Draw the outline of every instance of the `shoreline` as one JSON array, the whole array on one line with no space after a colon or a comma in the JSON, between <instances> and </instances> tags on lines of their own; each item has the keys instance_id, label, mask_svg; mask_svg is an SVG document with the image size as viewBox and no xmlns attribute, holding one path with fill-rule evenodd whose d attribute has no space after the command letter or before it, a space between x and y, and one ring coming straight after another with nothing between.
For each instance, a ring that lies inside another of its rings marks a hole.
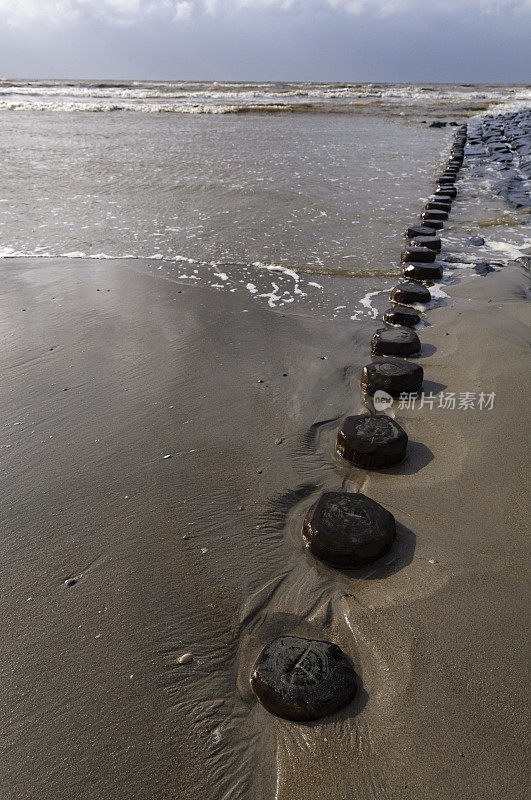
<instances>
[{"instance_id":1,"label":"shoreline","mask_svg":"<svg viewBox=\"0 0 531 800\"><path fill-rule=\"evenodd\" d=\"M92 786L93 798L216 798L224 796L269 800L363 796L446 798L450 790L463 800L524 796L525 670L525 455L520 424L527 411L526 340L528 276L521 265L479 275L456 270L443 307L433 308L422 334L426 389L496 393L493 411L400 410L410 438L409 460L379 473L363 473L335 456L335 436L340 418L361 411L359 376L377 320L365 321L353 330L340 323L256 306L248 314L249 298L176 283L119 262L26 261L0 265L4 289L1 318L5 388L3 520L5 529L3 619L10 620L10 649L3 661L3 703L10 713L0 782L7 787L6 799L59 800ZM266 715L247 688L250 668L263 643L283 633L336 641L352 659L362 687L352 706L328 720L302 727ZM399 527L396 547L363 574L354 575L322 565L306 552L299 531L304 513L321 491L342 488L367 494L393 512ZM177 662L188 651L193 661Z\"/></svg>"}]
</instances>

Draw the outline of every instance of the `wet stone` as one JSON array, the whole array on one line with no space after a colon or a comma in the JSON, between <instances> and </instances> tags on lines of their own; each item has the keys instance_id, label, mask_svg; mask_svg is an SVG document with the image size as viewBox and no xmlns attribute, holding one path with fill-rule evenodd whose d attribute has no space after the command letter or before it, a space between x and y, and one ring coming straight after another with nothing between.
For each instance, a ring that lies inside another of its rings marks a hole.
<instances>
[{"instance_id":1,"label":"wet stone","mask_svg":"<svg viewBox=\"0 0 531 800\"><path fill-rule=\"evenodd\" d=\"M425 304L431 301L431 294L427 288L411 283L401 283L394 287L390 294L390 299L392 302L408 304L409 303L421 303Z\"/></svg>"},{"instance_id":2,"label":"wet stone","mask_svg":"<svg viewBox=\"0 0 531 800\"><path fill-rule=\"evenodd\" d=\"M474 270L478 275L484 276L492 272L496 271L495 267L488 262L480 262L474 266ZM504 265L498 264L498 268L499 267Z\"/></svg>"},{"instance_id":3,"label":"wet stone","mask_svg":"<svg viewBox=\"0 0 531 800\"><path fill-rule=\"evenodd\" d=\"M371 394L378 390L385 391L392 396L398 396L401 392L412 393L418 392L422 386L423 378L423 368L417 364L413 364L401 359L387 358L382 360L368 364L363 368L361 382L362 388Z\"/></svg>"},{"instance_id":4,"label":"wet stone","mask_svg":"<svg viewBox=\"0 0 531 800\"><path fill-rule=\"evenodd\" d=\"M406 279L425 281L424 280L436 281L441 279L443 274L443 267L439 264L406 264L403 269L403 274Z\"/></svg>"},{"instance_id":5,"label":"wet stone","mask_svg":"<svg viewBox=\"0 0 531 800\"><path fill-rule=\"evenodd\" d=\"M403 460L406 454L408 438L406 432L396 421L385 415L357 415L347 417L338 431L337 444L337 452L344 458L356 466L369 469L378 469L388 467L398 463Z\"/></svg>"},{"instance_id":6,"label":"wet stone","mask_svg":"<svg viewBox=\"0 0 531 800\"><path fill-rule=\"evenodd\" d=\"M445 203L451 205L454 199L449 192L447 195L442 188L440 193L437 191L429 197L429 202L438 202Z\"/></svg>"},{"instance_id":7,"label":"wet stone","mask_svg":"<svg viewBox=\"0 0 531 800\"><path fill-rule=\"evenodd\" d=\"M449 213L451 209L451 198L444 199L446 200L438 199L430 200L425 204L424 209L427 210L441 210L445 211Z\"/></svg>"},{"instance_id":8,"label":"wet stone","mask_svg":"<svg viewBox=\"0 0 531 800\"><path fill-rule=\"evenodd\" d=\"M445 175L438 177L436 182L440 186L453 186L455 182L455 177L453 176L443 176Z\"/></svg>"},{"instance_id":9,"label":"wet stone","mask_svg":"<svg viewBox=\"0 0 531 800\"><path fill-rule=\"evenodd\" d=\"M401 255L401 261L404 263L430 263L434 261L436 257L435 251L425 247L412 247L406 249Z\"/></svg>"},{"instance_id":10,"label":"wet stone","mask_svg":"<svg viewBox=\"0 0 531 800\"><path fill-rule=\"evenodd\" d=\"M444 223L442 220L433 218L428 216L424 221L436 230L436 231L441 229L444 227ZM432 213L431 211L425 211L424 213L428 215Z\"/></svg>"},{"instance_id":11,"label":"wet stone","mask_svg":"<svg viewBox=\"0 0 531 800\"><path fill-rule=\"evenodd\" d=\"M413 238L419 236L430 236L435 234L435 229L428 226L422 225L415 225L417 226L412 226L407 229L406 234L406 238Z\"/></svg>"},{"instance_id":12,"label":"wet stone","mask_svg":"<svg viewBox=\"0 0 531 800\"><path fill-rule=\"evenodd\" d=\"M334 492L325 492L308 512L304 521L303 534L308 549L319 559L338 568L351 569L360 568L374 562L386 553L392 545L396 534L395 521L393 515L376 502L360 493Z\"/></svg>"},{"instance_id":13,"label":"wet stone","mask_svg":"<svg viewBox=\"0 0 531 800\"><path fill-rule=\"evenodd\" d=\"M445 187L439 187L434 191L434 195L437 196L443 195L451 198L455 198L457 194L457 189L453 186L447 186Z\"/></svg>"},{"instance_id":14,"label":"wet stone","mask_svg":"<svg viewBox=\"0 0 531 800\"><path fill-rule=\"evenodd\" d=\"M394 325L402 325L411 328L420 323L421 319L418 313L412 309L405 306L396 305L387 310L384 315L384 321L389 324Z\"/></svg>"},{"instance_id":15,"label":"wet stone","mask_svg":"<svg viewBox=\"0 0 531 800\"><path fill-rule=\"evenodd\" d=\"M421 348L421 344L418 335L408 327L391 327L381 328L376 331L371 340L371 350L373 355L409 356L419 353Z\"/></svg>"},{"instance_id":16,"label":"wet stone","mask_svg":"<svg viewBox=\"0 0 531 800\"><path fill-rule=\"evenodd\" d=\"M477 235L473 235L475 236L470 237L468 241L470 245L477 246L481 246L485 244L485 239L481 236Z\"/></svg>"},{"instance_id":17,"label":"wet stone","mask_svg":"<svg viewBox=\"0 0 531 800\"><path fill-rule=\"evenodd\" d=\"M260 702L270 713L288 720L299 722L314 720L332 714L350 703L357 691L357 681L352 665L343 651L333 643L290 636L282 636L271 641L261 652L253 668L251 676L251 687Z\"/></svg>"},{"instance_id":18,"label":"wet stone","mask_svg":"<svg viewBox=\"0 0 531 800\"><path fill-rule=\"evenodd\" d=\"M416 237L411 240L411 244L417 247L425 247L437 252L441 250L442 243L439 237L434 236L432 237Z\"/></svg>"},{"instance_id":19,"label":"wet stone","mask_svg":"<svg viewBox=\"0 0 531 800\"><path fill-rule=\"evenodd\" d=\"M448 217L448 212L441 210L432 209L428 210L424 210L421 214L421 218L426 220L435 221L445 221Z\"/></svg>"}]
</instances>

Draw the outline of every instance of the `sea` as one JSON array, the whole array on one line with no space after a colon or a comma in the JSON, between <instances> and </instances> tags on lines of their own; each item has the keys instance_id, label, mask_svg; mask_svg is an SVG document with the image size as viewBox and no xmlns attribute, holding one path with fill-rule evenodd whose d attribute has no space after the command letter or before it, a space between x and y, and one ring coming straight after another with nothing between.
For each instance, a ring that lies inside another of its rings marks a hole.
<instances>
[{"instance_id":1,"label":"sea","mask_svg":"<svg viewBox=\"0 0 531 800\"><path fill-rule=\"evenodd\" d=\"M398 272L403 229L416 220L448 153L457 123L531 106L531 86L360 83L272 83L27 80L4 79L0 81L0 258L35 257L43 258L140 259L176 281L207 284L217 291L247 292L251 300L277 308L307 306L327 315L357 318L377 315L370 298L387 287ZM430 127L433 122L447 123L442 127Z\"/></svg>"}]
</instances>

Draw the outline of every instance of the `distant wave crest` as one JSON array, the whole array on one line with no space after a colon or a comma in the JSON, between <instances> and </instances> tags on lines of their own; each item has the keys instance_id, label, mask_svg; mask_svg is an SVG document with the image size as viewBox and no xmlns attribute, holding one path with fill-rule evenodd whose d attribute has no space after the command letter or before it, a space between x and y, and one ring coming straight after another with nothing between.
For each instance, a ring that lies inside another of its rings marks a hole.
<instances>
[{"instance_id":1,"label":"distant wave crest","mask_svg":"<svg viewBox=\"0 0 531 800\"><path fill-rule=\"evenodd\" d=\"M118 112L199 114L286 113L354 113L427 114L473 113L492 109L509 104L514 107L531 105L531 88L527 86L467 86L371 84L245 83L132 82L128 84L108 82L13 81L1 80L0 85L0 110L11 111L62 112Z\"/></svg>"}]
</instances>

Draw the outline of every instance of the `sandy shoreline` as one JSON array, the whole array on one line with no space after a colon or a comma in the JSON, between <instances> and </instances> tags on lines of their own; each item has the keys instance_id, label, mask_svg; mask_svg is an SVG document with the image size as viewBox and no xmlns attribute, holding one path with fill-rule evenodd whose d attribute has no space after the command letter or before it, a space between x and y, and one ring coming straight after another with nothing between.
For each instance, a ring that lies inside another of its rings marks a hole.
<instances>
[{"instance_id":1,"label":"sandy shoreline","mask_svg":"<svg viewBox=\"0 0 531 800\"><path fill-rule=\"evenodd\" d=\"M0 753L2 800L56 800L79 795L101 800L182 800L341 800L383 798L494 800L526 796L526 590L528 334L529 249L525 244L526 211L507 213L485 178L493 167L476 135L469 149L471 162L443 238L444 277L420 331L425 392L434 395L434 406L389 409L409 433L406 461L375 473L351 467L334 452L341 419L364 408L359 381L379 319L336 319L327 312L335 293L349 303L349 279L335 275L322 290L322 307L301 291L292 305L273 307L227 285L191 285L155 263L141 260L7 259L0 262L0 360L3 376L1 617L5 630L0 686L4 722ZM355 702L330 717L302 726L268 715L249 689L250 669L263 646L280 634L334 641L350 657L360 682ZM395 516L399 534L391 550L371 567L354 572L334 569L315 559L304 546L300 528L306 511L324 490L363 491ZM501 176L494 190L517 204L525 185L517 171ZM371 292L370 310L381 319L392 283L384 292ZM439 407L439 393L456 393L457 409ZM494 398L492 408L478 407L478 396ZM458 407L462 396L473 397L473 408Z\"/></svg>"},{"instance_id":2,"label":"sandy shoreline","mask_svg":"<svg viewBox=\"0 0 531 800\"><path fill-rule=\"evenodd\" d=\"M527 409L525 324L527 275L516 265L483 277L471 276L450 287L447 307L430 311L430 327L424 330L426 389L497 393L493 411L401 411L412 445L411 458L401 466L370 475L346 467L333 453L338 419L361 408L358 383L374 323L356 328L356 341L346 326L254 307L236 296L168 282L123 262L15 261L2 262L3 482L2 618L5 628L1 691L6 714L0 766L4 798L54 800L88 792L92 798L274 797L278 799L348 797L474 798L523 797L526 594L524 581L525 475L524 419ZM352 707L319 725L297 726L267 716L251 697L246 683L251 663L265 641L280 632L334 639L351 656L364 687ZM304 550L300 537L301 516L320 490L341 488L361 490L386 505L400 523L398 546L373 569L356 576L319 565ZM188 650L195 655L192 664L179 665L176 658Z\"/></svg>"}]
</instances>

